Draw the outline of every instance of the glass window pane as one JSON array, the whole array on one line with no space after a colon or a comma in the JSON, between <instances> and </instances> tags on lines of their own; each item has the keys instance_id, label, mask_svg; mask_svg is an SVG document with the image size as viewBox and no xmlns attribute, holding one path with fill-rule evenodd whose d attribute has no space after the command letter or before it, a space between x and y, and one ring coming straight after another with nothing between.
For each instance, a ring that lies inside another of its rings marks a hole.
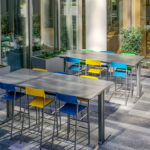
<instances>
[{"instance_id":1,"label":"glass window pane","mask_svg":"<svg viewBox=\"0 0 150 150\"><path fill-rule=\"evenodd\" d=\"M55 14L55 0L32 0L33 10L33 14L32 18L33 22L32 30L33 48L33 55L40 55L44 50L44 52L47 51L52 52L56 48L55 45L55 37L54 39L55 33L55 18L54 20Z\"/></svg>"},{"instance_id":2,"label":"glass window pane","mask_svg":"<svg viewBox=\"0 0 150 150\"><path fill-rule=\"evenodd\" d=\"M2 40L1 42L2 64L11 66L11 71L13 71L19 69L23 67L28 67L29 65L29 53L28 28L28 17L27 0L10 0L4 1L2 0L1 3L1 10L2 8L1 17L1 36Z\"/></svg>"},{"instance_id":3,"label":"glass window pane","mask_svg":"<svg viewBox=\"0 0 150 150\"><path fill-rule=\"evenodd\" d=\"M61 34L60 32L61 40L61 48L72 49L77 49L78 45L78 9L79 1L77 0L61 0L60 5L60 24Z\"/></svg>"}]
</instances>

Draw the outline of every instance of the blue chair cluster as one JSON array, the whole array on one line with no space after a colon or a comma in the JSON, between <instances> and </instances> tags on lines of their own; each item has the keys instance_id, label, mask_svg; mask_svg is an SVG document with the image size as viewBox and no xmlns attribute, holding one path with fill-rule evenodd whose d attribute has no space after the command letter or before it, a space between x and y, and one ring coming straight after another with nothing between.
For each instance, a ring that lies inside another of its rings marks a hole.
<instances>
[{"instance_id":1,"label":"blue chair cluster","mask_svg":"<svg viewBox=\"0 0 150 150\"><path fill-rule=\"evenodd\" d=\"M11 122L11 130L10 135L12 139L13 132L14 120L14 113L15 101L25 95L26 94L24 94L20 92L16 91L16 86L13 84L9 84L0 82L0 88L4 90L5 90L5 94L0 98L3 100L4 100L12 102L12 106L11 119L12 119ZM20 107L20 114L21 112L21 105ZM21 114L20 115L21 117Z\"/></svg>"}]
</instances>

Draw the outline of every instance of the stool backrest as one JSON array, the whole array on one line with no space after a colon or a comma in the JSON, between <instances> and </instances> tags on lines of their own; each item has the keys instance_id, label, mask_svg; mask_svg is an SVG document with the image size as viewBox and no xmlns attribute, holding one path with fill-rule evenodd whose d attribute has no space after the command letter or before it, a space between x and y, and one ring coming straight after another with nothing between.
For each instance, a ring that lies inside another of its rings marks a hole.
<instances>
[{"instance_id":1,"label":"stool backrest","mask_svg":"<svg viewBox=\"0 0 150 150\"><path fill-rule=\"evenodd\" d=\"M101 66L101 61L97 60L86 59L86 65Z\"/></svg>"},{"instance_id":2,"label":"stool backrest","mask_svg":"<svg viewBox=\"0 0 150 150\"><path fill-rule=\"evenodd\" d=\"M93 52L94 52L94 50L88 49L81 49L82 51Z\"/></svg>"},{"instance_id":3,"label":"stool backrest","mask_svg":"<svg viewBox=\"0 0 150 150\"><path fill-rule=\"evenodd\" d=\"M40 97L45 98L45 93L43 89L38 89L27 87L25 89L27 95L37 96Z\"/></svg>"},{"instance_id":4,"label":"stool backrest","mask_svg":"<svg viewBox=\"0 0 150 150\"><path fill-rule=\"evenodd\" d=\"M58 74L71 75L71 74L64 72L54 72L54 73Z\"/></svg>"},{"instance_id":5,"label":"stool backrest","mask_svg":"<svg viewBox=\"0 0 150 150\"><path fill-rule=\"evenodd\" d=\"M127 69L127 64L124 63L112 62L111 61L110 66L117 69Z\"/></svg>"},{"instance_id":6,"label":"stool backrest","mask_svg":"<svg viewBox=\"0 0 150 150\"><path fill-rule=\"evenodd\" d=\"M32 68L32 70L37 71L49 72L47 71L49 70L39 68Z\"/></svg>"},{"instance_id":7,"label":"stool backrest","mask_svg":"<svg viewBox=\"0 0 150 150\"><path fill-rule=\"evenodd\" d=\"M78 101L76 96L66 95L67 94L56 93L56 100L61 101L72 104L78 104Z\"/></svg>"},{"instance_id":8,"label":"stool backrest","mask_svg":"<svg viewBox=\"0 0 150 150\"><path fill-rule=\"evenodd\" d=\"M14 91L15 93L16 89L14 84L12 84L4 83L0 82L0 88L7 91Z\"/></svg>"},{"instance_id":9,"label":"stool backrest","mask_svg":"<svg viewBox=\"0 0 150 150\"><path fill-rule=\"evenodd\" d=\"M99 51L101 52L113 54L115 53L111 51Z\"/></svg>"},{"instance_id":10,"label":"stool backrest","mask_svg":"<svg viewBox=\"0 0 150 150\"><path fill-rule=\"evenodd\" d=\"M66 61L67 62L80 64L80 62L79 58L66 57L65 59Z\"/></svg>"}]
</instances>

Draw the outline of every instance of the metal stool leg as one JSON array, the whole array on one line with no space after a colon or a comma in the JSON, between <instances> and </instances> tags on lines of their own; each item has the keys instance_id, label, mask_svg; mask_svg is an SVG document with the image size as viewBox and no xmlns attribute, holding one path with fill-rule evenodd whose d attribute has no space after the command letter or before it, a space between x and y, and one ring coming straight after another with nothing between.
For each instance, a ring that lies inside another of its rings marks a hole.
<instances>
[{"instance_id":1,"label":"metal stool leg","mask_svg":"<svg viewBox=\"0 0 150 150\"><path fill-rule=\"evenodd\" d=\"M90 116L89 111L89 101L88 101L87 114L88 127L88 145L90 145L90 117L89 114Z\"/></svg>"},{"instance_id":2,"label":"metal stool leg","mask_svg":"<svg viewBox=\"0 0 150 150\"><path fill-rule=\"evenodd\" d=\"M14 111L15 103L15 99L12 103L12 115L11 128L11 139L12 137L13 131L14 119Z\"/></svg>"},{"instance_id":3,"label":"metal stool leg","mask_svg":"<svg viewBox=\"0 0 150 150\"><path fill-rule=\"evenodd\" d=\"M127 80L128 82L127 77L126 75L126 89L125 93L126 97L125 105L127 106L127 102L128 98L127 93L128 88L128 84Z\"/></svg>"},{"instance_id":4,"label":"metal stool leg","mask_svg":"<svg viewBox=\"0 0 150 150\"><path fill-rule=\"evenodd\" d=\"M56 120L56 112L57 114L56 105L56 100L55 103L55 109L54 118L53 131L52 140L51 149L53 150L53 146L55 133L55 126L56 122L55 124Z\"/></svg>"},{"instance_id":5,"label":"metal stool leg","mask_svg":"<svg viewBox=\"0 0 150 150\"><path fill-rule=\"evenodd\" d=\"M21 108L21 98L19 99L20 107L20 121L21 119L21 113L22 115Z\"/></svg>"},{"instance_id":6,"label":"metal stool leg","mask_svg":"<svg viewBox=\"0 0 150 150\"><path fill-rule=\"evenodd\" d=\"M117 89L117 78L115 76L115 92Z\"/></svg>"},{"instance_id":7,"label":"metal stool leg","mask_svg":"<svg viewBox=\"0 0 150 150\"><path fill-rule=\"evenodd\" d=\"M29 103L29 96L27 95L28 107L28 113L29 125L29 129L30 127L30 110L29 106L30 108Z\"/></svg>"},{"instance_id":8,"label":"metal stool leg","mask_svg":"<svg viewBox=\"0 0 150 150\"><path fill-rule=\"evenodd\" d=\"M38 121L37 114L37 107L35 107L36 115L36 126L37 124L37 119Z\"/></svg>"},{"instance_id":9,"label":"metal stool leg","mask_svg":"<svg viewBox=\"0 0 150 150\"><path fill-rule=\"evenodd\" d=\"M27 95L26 96L26 100L24 102L24 110L23 114L22 125L20 138L20 144L22 142L23 132L24 125L24 121L25 111L26 107Z\"/></svg>"},{"instance_id":10,"label":"metal stool leg","mask_svg":"<svg viewBox=\"0 0 150 150\"><path fill-rule=\"evenodd\" d=\"M59 115L60 127L60 131L61 129L61 113L59 111ZM59 102L59 109L60 107L60 100Z\"/></svg>"},{"instance_id":11,"label":"metal stool leg","mask_svg":"<svg viewBox=\"0 0 150 150\"><path fill-rule=\"evenodd\" d=\"M38 129L40 132L40 112L39 108L37 108L38 110Z\"/></svg>"},{"instance_id":12,"label":"metal stool leg","mask_svg":"<svg viewBox=\"0 0 150 150\"><path fill-rule=\"evenodd\" d=\"M134 88L133 83L132 70L131 73L131 96L133 96L133 92Z\"/></svg>"},{"instance_id":13,"label":"metal stool leg","mask_svg":"<svg viewBox=\"0 0 150 150\"><path fill-rule=\"evenodd\" d=\"M41 128L41 132L40 145L40 150L41 150L42 143L43 133L43 129L44 117L44 107L42 110L42 119Z\"/></svg>"},{"instance_id":14,"label":"metal stool leg","mask_svg":"<svg viewBox=\"0 0 150 150\"><path fill-rule=\"evenodd\" d=\"M68 115L67 128L67 140L69 140L70 127L70 115Z\"/></svg>"},{"instance_id":15,"label":"metal stool leg","mask_svg":"<svg viewBox=\"0 0 150 150\"><path fill-rule=\"evenodd\" d=\"M74 150L76 150L77 138L77 116L79 115L76 114L75 127L75 139Z\"/></svg>"}]
</instances>

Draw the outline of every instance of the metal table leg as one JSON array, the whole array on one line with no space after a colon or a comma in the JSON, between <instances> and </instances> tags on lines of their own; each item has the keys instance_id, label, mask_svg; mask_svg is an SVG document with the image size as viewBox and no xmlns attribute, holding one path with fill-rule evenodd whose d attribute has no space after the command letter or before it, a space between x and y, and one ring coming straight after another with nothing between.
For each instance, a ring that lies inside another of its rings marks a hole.
<instances>
[{"instance_id":1,"label":"metal table leg","mask_svg":"<svg viewBox=\"0 0 150 150\"><path fill-rule=\"evenodd\" d=\"M141 78L140 80L141 74L141 67L140 62L137 66L137 97L140 97L141 95Z\"/></svg>"},{"instance_id":2,"label":"metal table leg","mask_svg":"<svg viewBox=\"0 0 150 150\"><path fill-rule=\"evenodd\" d=\"M10 118L12 115L12 102L8 101L7 101L6 106L7 104L6 108L7 106L7 118Z\"/></svg>"},{"instance_id":3,"label":"metal table leg","mask_svg":"<svg viewBox=\"0 0 150 150\"><path fill-rule=\"evenodd\" d=\"M105 140L105 129L104 114L104 90L98 97L98 129L99 127L98 136L98 142L99 144L103 144Z\"/></svg>"},{"instance_id":4,"label":"metal table leg","mask_svg":"<svg viewBox=\"0 0 150 150\"><path fill-rule=\"evenodd\" d=\"M64 72L66 72L66 59L64 57Z\"/></svg>"}]
</instances>

